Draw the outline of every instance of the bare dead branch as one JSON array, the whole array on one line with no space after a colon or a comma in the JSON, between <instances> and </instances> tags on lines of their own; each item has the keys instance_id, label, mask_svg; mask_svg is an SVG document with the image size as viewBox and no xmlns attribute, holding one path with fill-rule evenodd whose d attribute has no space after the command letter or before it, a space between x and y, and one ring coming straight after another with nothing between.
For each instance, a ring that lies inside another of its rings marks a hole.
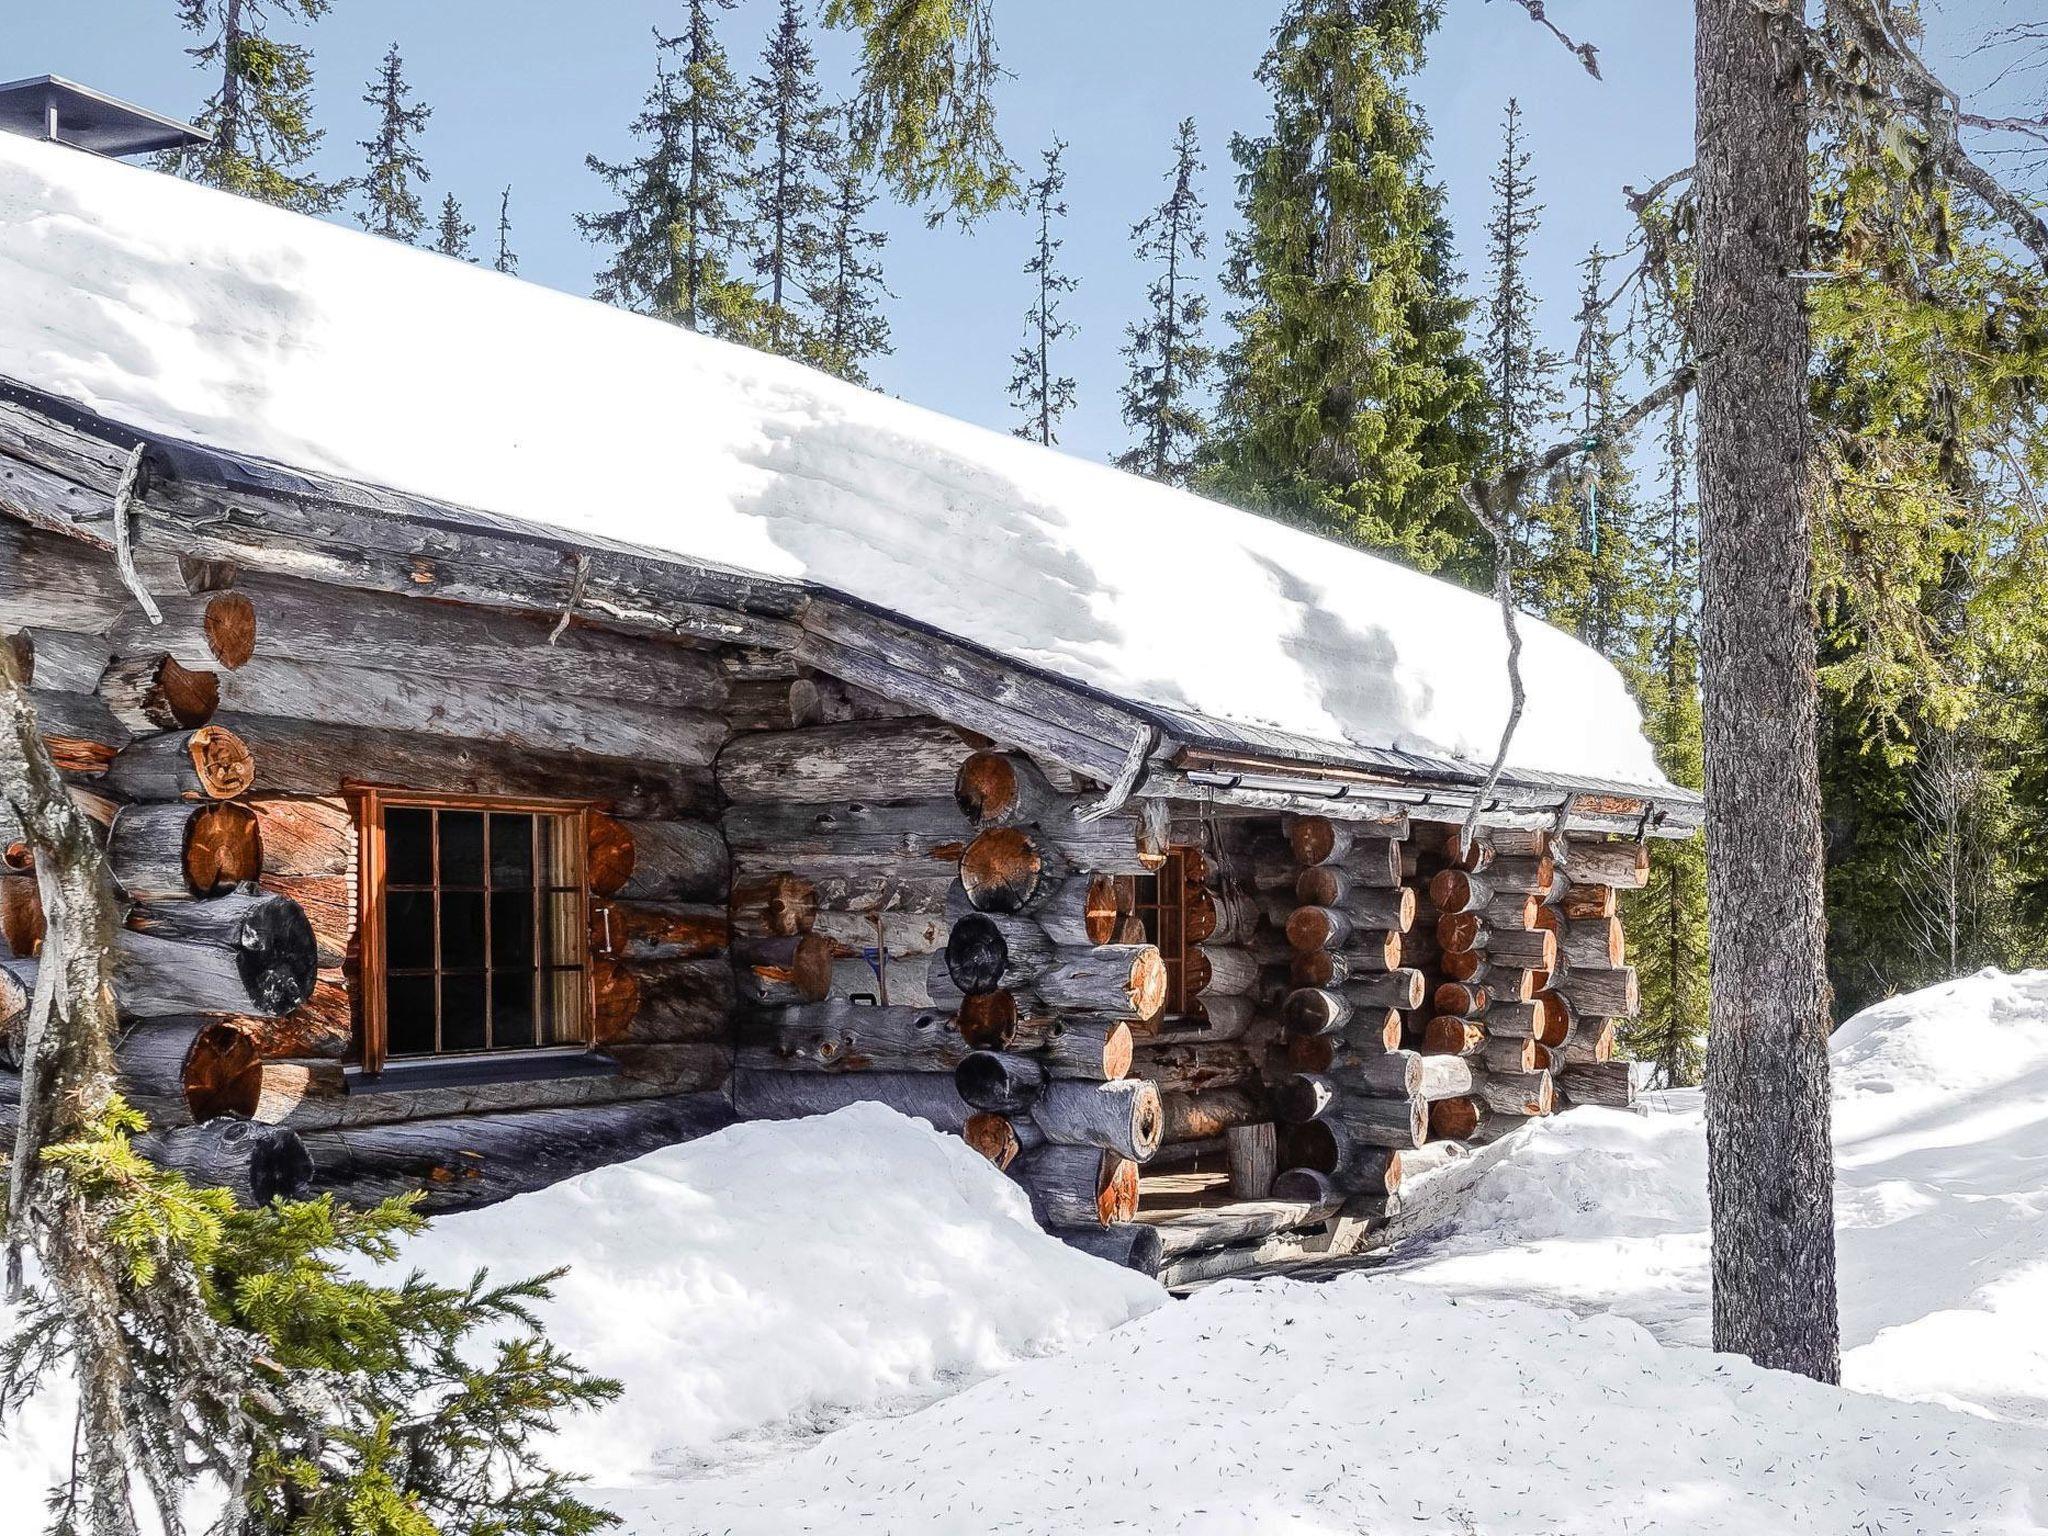
<instances>
[{"instance_id":1,"label":"bare dead branch","mask_svg":"<svg viewBox=\"0 0 2048 1536\"><path fill-rule=\"evenodd\" d=\"M1531 19L1551 33L1563 46L1577 57L1589 75L1596 79L1603 79L1598 62L1598 48L1593 44L1576 42L1547 17L1545 0L1512 0L1523 8Z\"/></svg>"}]
</instances>

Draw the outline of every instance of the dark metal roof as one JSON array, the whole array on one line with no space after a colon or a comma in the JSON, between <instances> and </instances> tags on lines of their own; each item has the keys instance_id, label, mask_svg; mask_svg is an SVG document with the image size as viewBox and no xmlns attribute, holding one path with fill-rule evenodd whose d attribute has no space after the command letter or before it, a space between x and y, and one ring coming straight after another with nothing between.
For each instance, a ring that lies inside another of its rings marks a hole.
<instances>
[{"instance_id":1,"label":"dark metal roof","mask_svg":"<svg viewBox=\"0 0 2048 1536\"><path fill-rule=\"evenodd\" d=\"M207 144L211 137L184 123L54 75L41 75L0 85L0 130L40 139L50 139L112 158Z\"/></svg>"}]
</instances>

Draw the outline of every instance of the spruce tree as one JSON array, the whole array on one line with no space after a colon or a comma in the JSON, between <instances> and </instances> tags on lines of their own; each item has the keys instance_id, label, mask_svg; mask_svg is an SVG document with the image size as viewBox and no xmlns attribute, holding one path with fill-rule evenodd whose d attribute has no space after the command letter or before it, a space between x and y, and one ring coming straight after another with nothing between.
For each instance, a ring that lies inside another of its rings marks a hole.
<instances>
[{"instance_id":1,"label":"spruce tree","mask_svg":"<svg viewBox=\"0 0 2048 1536\"><path fill-rule=\"evenodd\" d=\"M1057 424L1074 402L1075 380L1054 372L1053 349L1078 327L1061 316L1060 297L1075 290L1078 281L1059 270L1058 254L1064 242L1053 234L1054 220L1065 218L1063 154L1068 144L1056 137L1051 147L1042 153L1043 171L1027 188L1028 205L1037 225L1033 254L1022 270L1035 280L1036 296L1026 315L1026 343L1012 356L1016 369L1010 384L1010 398L1024 418L1014 434L1049 446L1057 442Z\"/></svg>"},{"instance_id":2,"label":"spruce tree","mask_svg":"<svg viewBox=\"0 0 2048 1536\"><path fill-rule=\"evenodd\" d=\"M1393 550L1424 568L1437 568L1466 554L1471 528L1458 494L1483 450L1474 416L1484 381L1464 352L1463 327L1471 306L1459 297L1442 192L1429 178L1427 128L1403 85L1421 66L1424 43L1441 15L1436 0L1289 0L1257 75L1274 97L1269 130L1233 140L1243 221L1225 269L1236 335L1224 358L1221 416L1205 485L1219 493L1363 546Z\"/></svg>"},{"instance_id":3,"label":"spruce tree","mask_svg":"<svg viewBox=\"0 0 2048 1536\"><path fill-rule=\"evenodd\" d=\"M1193 184L1203 168L1192 117L1179 124L1168 197L1131 232L1137 256L1157 268L1147 292L1148 318L1130 326L1123 354L1131 369L1123 391L1123 419L1135 434L1132 444L1116 461L1120 468L1170 484L1185 484L1208 426L1201 410L1190 401L1201 389L1216 356L1201 334L1208 307L1192 267L1206 255L1208 237L1202 225L1204 205Z\"/></svg>"},{"instance_id":4,"label":"spruce tree","mask_svg":"<svg viewBox=\"0 0 2048 1536\"><path fill-rule=\"evenodd\" d=\"M833 156L834 142L819 96L815 65L799 0L782 0L778 23L763 54L763 73L753 80L754 126L763 150L753 189L753 224L758 247L753 266L762 283L759 343L767 350L789 357L809 354L808 323L797 302L825 259L823 221L830 193L821 179Z\"/></svg>"},{"instance_id":5,"label":"spruce tree","mask_svg":"<svg viewBox=\"0 0 2048 1536\"><path fill-rule=\"evenodd\" d=\"M742 95L712 28L712 11L730 9L735 0L688 0L686 31L673 39L656 33L657 79L631 129L645 150L634 160L613 164L589 155L585 161L622 201L613 211L577 216L578 227L590 241L612 248L613 259L597 278L596 295L603 301L732 340L752 336L757 305L752 289L732 271L744 225L735 210L747 192L753 140Z\"/></svg>"},{"instance_id":6,"label":"spruce tree","mask_svg":"<svg viewBox=\"0 0 2048 1536\"><path fill-rule=\"evenodd\" d=\"M358 142L368 157L366 171L360 183L366 203L359 222L371 232L406 243L418 243L427 221L418 187L431 179L414 141L432 113L427 105L412 102L412 90L403 77L403 61L394 41L362 100L377 113L377 126L371 138Z\"/></svg>"},{"instance_id":7,"label":"spruce tree","mask_svg":"<svg viewBox=\"0 0 2048 1536\"><path fill-rule=\"evenodd\" d=\"M476 259L472 253L470 243L476 228L464 220L461 207L452 193L444 197L438 223L437 236L434 248L442 254L472 262Z\"/></svg>"},{"instance_id":8,"label":"spruce tree","mask_svg":"<svg viewBox=\"0 0 2048 1536\"><path fill-rule=\"evenodd\" d=\"M510 243L512 225L509 214L510 183L502 190L500 212L497 224L497 249L493 264L494 269L501 274L516 274L518 267L518 258Z\"/></svg>"},{"instance_id":9,"label":"spruce tree","mask_svg":"<svg viewBox=\"0 0 2048 1536\"><path fill-rule=\"evenodd\" d=\"M219 77L195 124L212 137L209 143L167 154L163 168L206 184L275 205L315 214L331 210L346 191L346 183L328 183L306 168L324 134L311 125L312 55L305 44L281 42L267 35L265 28L272 8L290 18L311 22L327 13L330 0L176 0L181 25L205 39L187 52L200 68Z\"/></svg>"},{"instance_id":10,"label":"spruce tree","mask_svg":"<svg viewBox=\"0 0 2048 1536\"><path fill-rule=\"evenodd\" d=\"M821 250L806 295L814 316L806 340L805 360L850 382L867 385L866 359L891 352L890 325L880 306L888 292L877 253L886 245L886 233L869 227L864 219L875 198L855 163L848 143L836 142L829 168L829 183Z\"/></svg>"}]
</instances>

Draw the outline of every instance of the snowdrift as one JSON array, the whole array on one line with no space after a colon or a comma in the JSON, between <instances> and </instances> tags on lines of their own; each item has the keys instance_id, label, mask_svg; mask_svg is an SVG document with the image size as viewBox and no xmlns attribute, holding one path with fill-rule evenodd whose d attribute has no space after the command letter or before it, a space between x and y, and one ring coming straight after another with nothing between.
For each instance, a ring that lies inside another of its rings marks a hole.
<instances>
[{"instance_id":1,"label":"snowdrift","mask_svg":"<svg viewBox=\"0 0 2048 1536\"><path fill-rule=\"evenodd\" d=\"M1502 626L1489 598L1225 506L860 389L801 366L399 244L62 148L5 135L0 155L0 374L142 430L599 540L831 588L1119 697L1318 739L1491 761L1509 705ZM1531 617L1522 623L1529 700L1510 765L1657 787L1664 784L1618 672L1578 640Z\"/></svg>"}]
</instances>

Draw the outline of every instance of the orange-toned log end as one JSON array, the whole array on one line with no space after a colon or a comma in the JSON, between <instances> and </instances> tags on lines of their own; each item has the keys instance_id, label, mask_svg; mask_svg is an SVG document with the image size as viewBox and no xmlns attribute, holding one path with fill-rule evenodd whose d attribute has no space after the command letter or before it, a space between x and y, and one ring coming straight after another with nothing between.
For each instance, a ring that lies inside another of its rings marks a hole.
<instances>
[{"instance_id":1,"label":"orange-toned log end","mask_svg":"<svg viewBox=\"0 0 2048 1536\"><path fill-rule=\"evenodd\" d=\"M1618 914L1618 896L1615 887L1599 885L1573 884L1568 887L1561 904L1565 916L1574 921L1612 918Z\"/></svg>"},{"instance_id":2,"label":"orange-toned log end","mask_svg":"<svg viewBox=\"0 0 2048 1536\"><path fill-rule=\"evenodd\" d=\"M203 1121L225 1114L253 1117L262 1094L263 1058L255 1039L229 1023L214 1023L198 1033L184 1063L184 1086L188 1106L195 1121Z\"/></svg>"},{"instance_id":3,"label":"orange-toned log end","mask_svg":"<svg viewBox=\"0 0 2048 1536\"><path fill-rule=\"evenodd\" d=\"M1007 1117L989 1112L976 1112L968 1117L962 1132L963 1141L999 1169L1007 1169L1022 1149L1015 1128Z\"/></svg>"},{"instance_id":4,"label":"orange-toned log end","mask_svg":"<svg viewBox=\"0 0 2048 1536\"><path fill-rule=\"evenodd\" d=\"M1383 962L1385 970L1392 971L1401 967L1404 950L1404 940L1401 932L1389 930L1380 935Z\"/></svg>"},{"instance_id":5,"label":"orange-toned log end","mask_svg":"<svg viewBox=\"0 0 2048 1536\"><path fill-rule=\"evenodd\" d=\"M1535 1000L1533 1023L1533 1038L1546 1047L1561 1048L1569 1038L1572 1028L1572 1013L1569 1005L1563 997L1553 993L1539 994Z\"/></svg>"},{"instance_id":6,"label":"orange-toned log end","mask_svg":"<svg viewBox=\"0 0 2048 1536\"><path fill-rule=\"evenodd\" d=\"M1167 968L1160 952L1155 946L1146 945L1138 948L1131 960L1128 994L1135 1017L1143 1021L1155 1020L1164 1008L1168 986Z\"/></svg>"},{"instance_id":7,"label":"orange-toned log end","mask_svg":"<svg viewBox=\"0 0 2048 1536\"><path fill-rule=\"evenodd\" d=\"M791 873L779 872L736 878L731 888L730 907L735 924L745 931L783 937L809 932L814 927L820 906L815 884Z\"/></svg>"},{"instance_id":8,"label":"orange-toned log end","mask_svg":"<svg viewBox=\"0 0 2048 1536\"><path fill-rule=\"evenodd\" d=\"M1296 1073L1315 1074L1327 1072L1335 1062L1339 1043L1336 1036L1289 1036L1284 1049L1287 1066Z\"/></svg>"},{"instance_id":9,"label":"orange-toned log end","mask_svg":"<svg viewBox=\"0 0 2048 1536\"><path fill-rule=\"evenodd\" d=\"M1304 865L1318 865L1329 859L1335 847L1337 833L1335 823L1328 818L1317 816L1300 816L1294 822L1288 832L1290 844L1298 862Z\"/></svg>"},{"instance_id":10,"label":"orange-toned log end","mask_svg":"<svg viewBox=\"0 0 2048 1536\"><path fill-rule=\"evenodd\" d=\"M1044 858L1030 834L1019 828L991 828L976 835L960 856L959 875L970 902L979 912L1018 913L1034 899L1046 872Z\"/></svg>"},{"instance_id":11,"label":"orange-toned log end","mask_svg":"<svg viewBox=\"0 0 2048 1536\"><path fill-rule=\"evenodd\" d=\"M1014 763L1006 754L995 751L979 751L970 755L957 771L955 783L956 803L968 820L978 825L1001 824L1014 819L1020 802L1020 784Z\"/></svg>"},{"instance_id":12,"label":"orange-toned log end","mask_svg":"<svg viewBox=\"0 0 2048 1536\"><path fill-rule=\"evenodd\" d=\"M1480 947L1480 942L1486 931L1482 915L1470 912L1448 912L1439 918L1437 926L1438 943L1448 956L1472 952Z\"/></svg>"},{"instance_id":13,"label":"orange-toned log end","mask_svg":"<svg viewBox=\"0 0 2048 1536\"><path fill-rule=\"evenodd\" d=\"M37 880L29 874L0 875L0 952L22 958L32 958L37 955L46 930L46 924Z\"/></svg>"},{"instance_id":14,"label":"orange-toned log end","mask_svg":"<svg viewBox=\"0 0 2048 1536\"><path fill-rule=\"evenodd\" d=\"M1466 1054L1479 1049L1485 1038L1485 1032L1480 1026L1465 1019L1448 1015L1440 1015L1428 1021L1423 1030L1424 1050L1439 1054Z\"/></svg>"},{"instance_id":15,"label":"orange-toned log end","mask_svg":"<svg viewBox=\"0 0 2048 1536\"><path fill-rule=\"evenodd\" d=\"M1328 951L1295 951L1289 963L1290 984L1298 988L1320 988L1330 985L1335 974L1336 960Z\"/></svg>"},{"instance_id":16,"label":"orange-toned log end","mask_svg":"<svg viewBox=\"0 0 2048 1536\"><path fill-rule=\"evenodd\" d=\"M259 818L246 806L228 801L200 807L187 822L183 861L186 878L193 892L201 896L225 894L236 886L257 879L263 871L263 848Z\"/></svg>"},{"instance_id":17,"label":"orange-toned log end","mask_svg":"<svg viewBox=\"0 0 2048 1536\"><path fill-rule=\"evenodd\" d=\"M1401 1012L1390 1008L1382 1011L1364 1010L1354 1016L1352 1027L1355 1039L1366 1040L1372 1038L1371 1032L1377 1020L1379 1030L1378 1037L1383 1049L1391 1051L1401 1048L1403 1037L1403 1025Z\"/></svg>"},{"instance_id":18,"label":"orange-toned log end","mask_svg":"<svg viewBox=\"0 0 2048 1536\"><path fill-rule=\"evenodd\" d=\"M1103 1169L1097 1204L1100 1218L1105 1226L1134 1220L1139 1204L1139 1165L1135 1162L1105 1151L1102 1155Z\"/></svg>"},{"instance_id":19,"label":"orange-toned log end","mask_svg":"<svg viewBox=\"0 0 2048 1536\"><path fill-rule=\"evenodd\" d=\"M1606 920L1607 955L1609 966L1613 968L1621 968L1626 962L1626 939L1624 927L1620 919L1617 917Z\"/></svg>"},{"instance_id":20,"label":"orange-toned log end","mask_svg":"<svg viewBox=\"0 0 2048 1536\"><path fill-rule=\"evenodd\" d=\"M1429 888L1430 898L1441 914L1461 913L1470 906L1472 897L1471 878L1466 871L1458 868L1446 868L1432 877Z\"/></svg>"},{"instance_id":21,"label":"orange-toned log end","mask_svg":"<svg viewBox=\"0 0 2048 1536\"><path fill-rule=\"evenodd\" d=\"M1486 987L1450 981L1446 981L1438 986L1434 995L1434 1005L1437 1013L1464 1016L1476 1016L1484 1013L1491 1002Z\"/></svg>"},{"instance_id":22,"label":"orange-toned log end","mask_svg":"<svg viewBox=\"0 0 2048 1536\"><path fill-rule=\"evenodd\" d=\"M1475 1134L1485 1119L1485 1107L1477 1098L1464 1097L1438 1100L1430 1103L1428 1113L1428 1133L1431 1140L1463 1140Z\"/></svg>"},{"instance_id":23,"label":"orange-toned log end","mask_svg":"<svg viewBox=\"0 0 2048 1536\"><path fill-rule=\"evenodd\" d=\"M1583 1049L1593 1062L1604 1064L1612 1059L1618 1040L1618 1028L1615 1020L1607 1019L1582 1026L1582 1032L1573 1043L1574 1052Z\"/></svg>"},{"instance_id":24,"label":"orange-toned log end","mask_svg":"<svg viewBox=\"0 0 2048 1536\"><path fill-rule=\"evenodd\" d=\"M257 632L257 623L254 605L246 595L235 591L216 593L207 603L202 622L203 632L210 652L225 668L236 669L247 663L253 654Z\"/></svg>"},{"instance_id":25,"label":"orange-toned log end","mask_svg":"<svg viewBox=\"0 0 2048 1536\"><path fill-rule=\"evenodd\" d=\"M55 765L61 772L90 777L105 773L116 755L115 749L106 743L45 733L42 739Z\"/></svg>"},{"instance_id":26,"label":"orange-toned log end","mask_svg":"<svg viewBox=\"0 0 2048 1536\"><path fill-rule=\"evenodd\" d=\"M205 725L193 731L187 742L187 750L200 788L210 798L228 800L247 793L255 781L255 764L250 749L237 735L221 726Z\"/></svg>"},{"instance_id":27,"label":"orange-toned log end","mask_svg":"<svg viewBox=\"0 0 2048 1536\"><path fill-rule=\"evenodd\" d=\"M1110 1026L1105 1035L1102 1056L1102 1069L1106 1081L1120 1081L1127 1077L1134 1063L1134 1033L1127 1022L1118 1021Z\"/></svg>"},{"instance_id":28,"label":"orange-toned log end","mask_svg":"<svg viewBox=\"0 0 2048 1536\"><path fill-rule=\"evenodd\" d=\"M632 832L625 824L598 811L588 815L588 844L586 878L591 889L601 895L615 895L631 879L636 863L636 851Z\"/></svg>"},{"instance_id":29,"label":"orange-toned log end","mask_svg":"<svg viewBox=\"0 0 2048 1536\"><path fill-rule=\"evenodd\" d=\"M191 729L206 725L219 706L219 680L214 672L184 668L175 658L165 656L161 662L158 678L164 704L179 727Z\"/></svg>"},{"instance_id":30,"label":"orange-toned log end","mask_svg":"<svg viewBox=\"0 0 2048 1536\"><path fill-rule=\"evenodd\" d=\"M599 1043L618 1039L623 1036L639 1012L641 995L638 977L630 968L599 958L593 958L590 969L594 1000L594 1032Z\"/></svg>"},{"instance_id":31,"label":"orange-toned log end","mask_svg":"<svg viewBox=\"0 0 2048 1536\"><path fill-rule=\"evenodd\" d=\"M1472 982L1486 969L1486 958L1483 953L1475 951L1447 951L1443 955L1440 966L1443 975L1451 981Z\"/></svg>"},{"instance_id":32,"label":"orange-toned log end","mask_svg":"<svg viewBox=\"0 0 2048 1536\"><path fill-rule=\"evenodd\" d=\"M826 935L813 933L796 938L787 970L787 981L804 1001L820 1001L829 995L832 980L834 953L832 941Z\"/></svg>"},{"instance_id":33,"label":"orange-toned log end","mask_svg":"<svg viewBox=\"0 0 2048 1536\"><path fill-rule=\"evenodd\" d=\"M1555 1094L1553 1074L1546 1070L1541 1072L1535 1092L1526 1102L1529 1113L1533 1115L1549 1115L1555 1111Z\"/></svg>"},{"instance_id":34,"label":"orange-toned log end","mask_svg":"<svg viewBox=\"0 0 2048 1536\"><path fill-rule=\"evenodd\" d=\"M1084 928L1090 942L1099 945L1115 942L1125 911L1122 891L1116 876L1098 873L1089 878L1083 913Z\"/></svg>"},{"instance_id":35,"label":"orange-toned log end","mask_svg":"<svg viewBox=\"0 0 2048 1536\"><path fill-rule=\"evenodd\" d=\"M1007 1048L1015 1038L1018 1028L1018 1009L1014 993L1005 989L982 994L969 995L963 998L956 1016L956 1026L964 1042L976 1050L1001 1050Z\"/></svg>"},{"instance_id":36,"label":"orange-toned log end","mask_svg":"<svg viewBox=\"0 0 2048 1536\"><path fill-rule=\"evenodd\" d=\"M1199 944L1211 938L1217 930L1219 918L1217 905L1212 894L1205 890L1191 889L1185 894L1183 910L1187 942Z\"/></svg>"}]
</instances>

